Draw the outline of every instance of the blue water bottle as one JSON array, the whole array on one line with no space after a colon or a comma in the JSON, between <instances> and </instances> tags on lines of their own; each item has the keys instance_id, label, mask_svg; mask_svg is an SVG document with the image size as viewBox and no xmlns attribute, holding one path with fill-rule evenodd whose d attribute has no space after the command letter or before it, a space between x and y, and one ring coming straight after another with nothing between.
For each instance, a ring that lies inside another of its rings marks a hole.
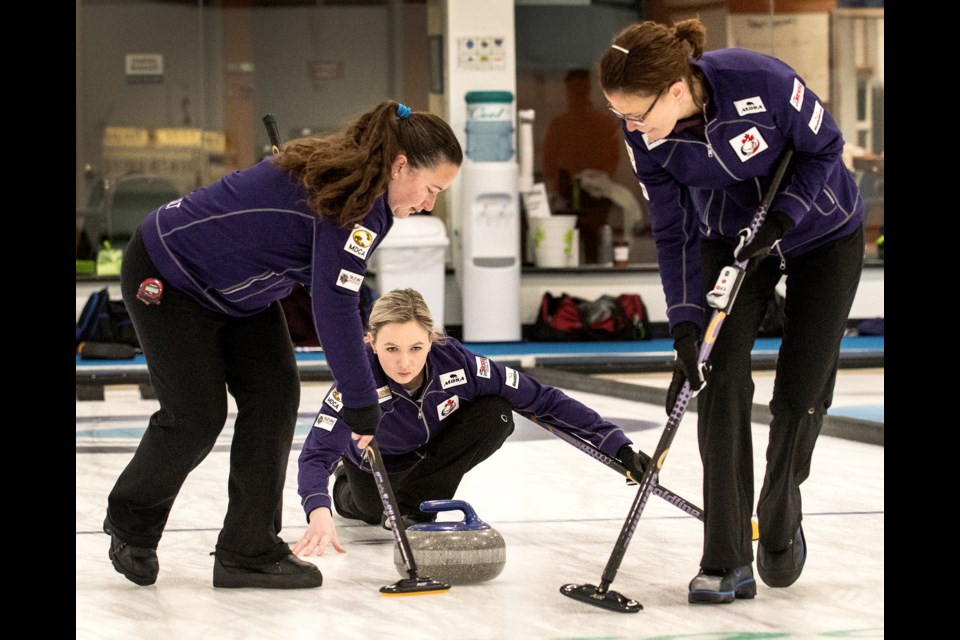
<instances>
[{"instance_id":1,"label":"blue water bottle","mask_svg":"<svg viewBox=\"0 0 960 640\"><path fill-rule=\"evenodd\" d=\"M465 94L468 115L466 127L467 139L466 155L475 162L501 162L508 161L514 156L513 141L514 124L513 109L513 93L506 91L472 91Z\"/></svg>"}]
</instances>

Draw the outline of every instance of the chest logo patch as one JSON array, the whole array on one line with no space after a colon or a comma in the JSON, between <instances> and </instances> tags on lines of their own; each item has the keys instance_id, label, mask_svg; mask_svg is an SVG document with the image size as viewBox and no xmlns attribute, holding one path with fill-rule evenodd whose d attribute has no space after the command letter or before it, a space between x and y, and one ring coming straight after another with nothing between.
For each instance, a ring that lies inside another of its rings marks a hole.
<instances>
[{"instance_id":1,"label":"chest logo patch","mask_svg":"<svg viewBox=\"0 0 960 640\"><path fill-rule=\"evenodd\" d=\"M647 134L642 134L642 138L648 150L651 150L657 147L666 142L666 138L662 138L655 141L651 141Z\"/></svg>"},{"instance_id":2,"label":"chest logo patch","mask_svg":"<svg viewBox=\"0 0 960 640\"><path fill-rule=\"evenodd\" d=\"M442 374L439 377L442 389L447 389L451 387L458 386L465 384L467 381L464 369L459 369L455 371Z\"/></svg>"},{"instance_id":3,"label":"chest logo patch","mask_svg":"<svg viewBox=\"0 0 960 640\"><path fill-rule=\"evenodd\" d=\"M459 408L459 396L454 395L437 406L438 419L442 421L454 412Z\"/></svg>"},{"instance_id":4,"label":"chest logo patch","mask_svg":"<svg viewBox=\"0 0 960 640\"><path fill-rule=\"evenodd\" d=\"M742 134L733 138L728 141L735 152L742 162L749 160L769 147L756 127L753 127Z\"/></svg>"},{"instance_id":5,"label":"chest logo patch","mask_svg":"<svg viewBox=\"0 0 960 640\"><path fill-rule=\"evenodd\" d=\"M734 105L739 115L743 116L755 113L767 112L762 100L759 96L755 96L746 99L735 101Z\"/></svg>"},{"instance_id":6,"label":"chest logo patch","mask_svg":"<svg viewBox=\"0 0 960 640\"><path fill-rule=\"evenodd\" d=\"M378 387L377 391L378 399L378 403L382 403L388 401L392 397L392 393L389 386Z\"/></svg>"}]
</instances>

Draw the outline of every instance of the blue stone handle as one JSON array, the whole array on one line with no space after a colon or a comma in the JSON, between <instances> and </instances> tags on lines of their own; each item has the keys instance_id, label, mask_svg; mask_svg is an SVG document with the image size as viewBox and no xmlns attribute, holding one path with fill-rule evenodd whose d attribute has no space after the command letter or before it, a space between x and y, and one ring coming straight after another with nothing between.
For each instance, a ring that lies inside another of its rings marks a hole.
<instances>
[{"instance_id":1,"label":"blue stone handle","mask_svg":"<svg viewBox=\"0 0 960 640\"><path fill-rule=\"evenodd\" d=\"M437 500L425 501L420 504L420 510L425 513L436 513L447 511L459 510L464 513L464 518L462 522L452 526L458 529L465 530L489 528L489 526L479 518L471 505L465 501L444 499L445 500ZM428 523L433 526L425 526L422 524L414 525L419 529L439 529L441 525L450 525L453 523Z\"/></svg>"}]
</instances>

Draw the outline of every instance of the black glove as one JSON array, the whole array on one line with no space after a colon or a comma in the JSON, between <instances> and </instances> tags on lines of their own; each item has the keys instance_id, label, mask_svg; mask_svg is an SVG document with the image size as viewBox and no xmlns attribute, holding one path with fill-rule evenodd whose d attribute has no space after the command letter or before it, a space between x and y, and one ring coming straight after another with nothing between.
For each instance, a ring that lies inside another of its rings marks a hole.
<instances>
[{"instance_id":1,"label":"black glove","mask_svg":"<svg viewBox=\"0 0 960 640\"><path fill-rule=\"evenodd\" d=\"M627 469L631 477L627 479L628 484L633 483L638 483L642 477L647 465L650 461L650 457L641 451L634 452L629 445L624 445L619 450L616 457Z\"/></svg>"},{"instance_id":2,"label":"black glove","mask_svg":"<svg viewBox=\"0 0 960 640\"><path fill-rule=\"evenodd\" d=\"M670 415L682 388L684 382L689 378L693 397L706 385L706 367L702 371L698 365L699 351L699 329L693 322L681 322L673 328L674 346L676 353L673 375L667 394L666 407L667 415Z\"/></svg>"},{"instance_id":3,"label":"black glove","mask_svg":"<svg viewBox=\"0 0 960 640\"><path fill-rule=\"evenodd\" d=\"M752 241L744 247L740 244L734 251L734 258L739 261L749 259L756 263L768 256L774 246L782 237L788 231L794 226L793 220L786 214L778 211L773 211L767 217L756 232Z\"/></svg>"},{"instance_id":4,"label":"black glove","mask_svg":"<svg viewBox=\"0 0 960 640\"><path fill-rule=\"evenodd\" d=\"M348 408L344 407L341 412L345 421L350 428L352 432L362 436L366 435L375 436L382 414L379 404L375 404L366 407L358 408Z\"/></svg>"}]
</instances>

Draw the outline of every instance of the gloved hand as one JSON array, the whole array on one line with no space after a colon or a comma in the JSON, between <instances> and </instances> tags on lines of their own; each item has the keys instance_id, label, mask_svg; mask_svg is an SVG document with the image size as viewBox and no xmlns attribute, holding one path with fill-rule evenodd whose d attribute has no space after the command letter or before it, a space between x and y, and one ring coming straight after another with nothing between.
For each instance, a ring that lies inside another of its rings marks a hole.
<instances>
[{"instance_id":1,"label":"gloved hand","mask_svg":"<svg viewBox=\"0 0 960 640\"><path fill-rule=\"evenodd\" d=\"M794 226L793 220L785 213L778 211L772 211L757 230L752 241L744 247L742 243L734 249L734 258L739 261L750 259L755 264L769 255L773 247L782 237L788 231Z\"/></svg>"},{"instance_id":2,"label":"gloved hand","mask_svg":"<svg viewBox=\"0 0 960 640\"><path fill-rule=\"evenodd\" d=\"M670 415L682 388L684 382L689 378L693 397L706 386L706 368L702 369L698 366L699 348L699 329L693 322L682 322L673 327L674 346L676 353L673 375L668 391L665 408L668 416Z\"/></svg>"},{"instance_id":3,"label":"gloved hand","mask_svg":"<svg viewBox=\"0 0 960 640\"><path fill-rule=\"evenodd\" d=\"M364 436L375 436L382 414L379 404L375 404L366 407L358 408L348 408L344 407L341 412L344 419L352 432Z\"/></svg>"},{"instance_id":4,"label":"gloved hand","mask_svg":"<svg viewBox=\"0 0 960 640\"><path fill-rule=\"evenodd\" d=\"M650 461L650 457L641 451L634 452L629 445L624 445L619 450L616 457L628 470L632 478L632 483L630 478L627 479L628 484L634 484L639 482L642 477L647 465Z\"/></svg>"}]
</instances>

